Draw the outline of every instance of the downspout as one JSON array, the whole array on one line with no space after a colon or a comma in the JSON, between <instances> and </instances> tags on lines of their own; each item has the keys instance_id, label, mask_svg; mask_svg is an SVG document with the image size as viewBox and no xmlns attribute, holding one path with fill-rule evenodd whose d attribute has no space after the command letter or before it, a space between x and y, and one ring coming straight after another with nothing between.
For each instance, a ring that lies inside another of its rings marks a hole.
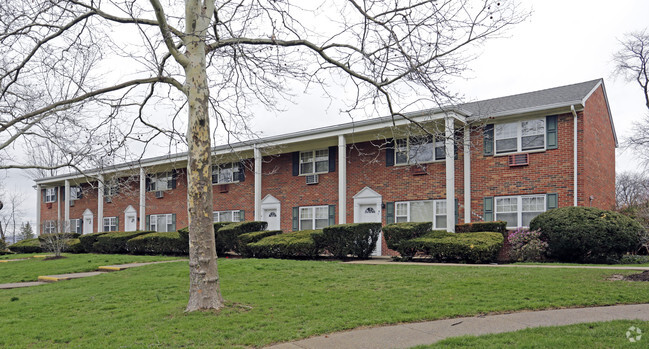
<instances>
[{"instance_id":1,"label":"downspout","mask_svg":"<svg viewBox=\"0 0 649 349\"><path fill-rule=\"evenodd\" d=\"M573 186L574 190L573 193L574 199L573 206L578 206L578 120L576 111L573 104L571 107L571 111L573 115L573 148L574 146L573 152L574 152L573 156L574 160L573 161Z\"/></svg>"}]
</instances>

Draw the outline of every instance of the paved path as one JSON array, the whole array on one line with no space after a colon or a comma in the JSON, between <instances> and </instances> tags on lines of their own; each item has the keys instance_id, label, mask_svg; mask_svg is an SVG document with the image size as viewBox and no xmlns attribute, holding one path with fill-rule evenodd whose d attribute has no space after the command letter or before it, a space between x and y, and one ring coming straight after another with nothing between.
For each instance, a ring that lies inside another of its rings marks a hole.
<instances>
[{"instance_id":1,"label":"paved path","mask_svg":"<svg viewBox=\"0 0 649 349\"><path fill-rule=\"evenodd\" d=\"M527 328L546 326L560 326L580 323L619 320L640 320L649 321L649 304L627 305L536 311L530 311L496 315L458 318L442 320L386 326L335 333L287 343L283 343L268 347L270 349L307 349L334 348L339 349L409 348L413 346L431 344L443 339L465 335L480 335L515 331Z\"/></svg>"},{"instance_id":2,"label":"paved path","mask_svg":"<svg viewBox=\"0 0 649 349\"><path fill-rule=\"evenodd\" d=\"M152 262L145 262L124 264L105 266L100 266L97 271L65 274L49 275L39 276L37 282L26 282L14 283L0 284L0 289L9 289L27 287L41 285L47 283L62 281L99 275L108 272L124 270L126 269L148 265L183 261L187 261L184 259L179 260L164 261Z\"/></svg>"}]
</instances>

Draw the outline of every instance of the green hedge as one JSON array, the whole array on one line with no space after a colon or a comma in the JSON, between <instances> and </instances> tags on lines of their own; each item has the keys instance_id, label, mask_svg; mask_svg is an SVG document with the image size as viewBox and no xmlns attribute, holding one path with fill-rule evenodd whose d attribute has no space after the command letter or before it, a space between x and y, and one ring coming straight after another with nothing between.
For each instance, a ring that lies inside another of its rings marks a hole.
<instances>
[{"instance_id":1,"label":"green hedge","mask_svg":"<svg viewBox=\"0 0 649 349\"><path fill-rule=\"evenodd\" d=\"M98 253L121 254L130 252L127 247L127 241L133 238L141 235L153 233L152 231L135 231L133 232L111 232L98 236L96 241L93 245L92 252Z\"/></svg>"},{"instance_id":2,"label":"green hedge","mask_svg":"<svg viewBox=\"0 0 649 349\"><path fill-rule=\"evenodd\" d=\"M436 232L432 232L422 237L406 241L401 244L399 252L405 251L401 254L407 256L412 251L417 251L429 256L436 261L447 262L487 263L495 260L499 251L503 245L504 239L502 233L492 232L476 232L457 234L458 233Z\"/></svg>"},{"instance_id":3,"label":"green hedge","mask_svg":"<svg viewBox=\"0 0 649 349\"><path fill-rule=\"evenodd\" d=\"M507 232L506 226L506 222L502 221L494 221L490 222L477 222L461 224L457 224L455 227L455 233L481 232L498 232L503 234Z\"/></svg>"},{"instance_id":4,"label":"green hedge","mask_svg":"<svg viewBox=\"0 0 649 349\"><path fill-rule=\"evenodd\" d=\"M565 262L594 263L616 263L626 252L635 252L639 244L640 234L644 229L642 225L631 218L616 212L603 210L591 207L565 207L551 210L541 214L533 219L530 223L530 229L535 230L540 229L542 239L548 243L548 257Z\"/></svg>"},{"instance_id":5,"label":"green hedge","mask_svg":"<svg viewBox=\"0 0 649 349\"><path fill-rule=\"evenodd\" d=\"M337 258L345 258L349 255L364 259L368 258L374 249L381 229L381 223L353 223L351 224L343 224L330 226L323 229L323 234L319 236L316 242L317 245L333 254Z\"/></svg>"},{"instance_id":6,"label":"green hedge","mask_svg":"<svg viewBox=\"0 0 649 349\"><path fill-rule=\"evenodd\" d=\"M388 248L398 251L402 242L408 240L422 236L432 230L432 222L408 222L404 223L394 223L384 226L382 230L384 234Z\"/></svg>"},{"instance_id":7,"label":"green hedge","mask_svg":"<svg viewBox=\"0 0 649 349\"><path fill-rule=\"evenodd\" d=\"M216 231L216 245L217 255L221 256L229 251L233 251L237 253L241 253L241 243L239 239L239 235L247 233L265 230L267 226L267 222L261 221L245 221L243 222L231 223L222 227Z\"/></svg>"},{"instance_id":8,"label":"green hedge","mask_svg":"<svg viewBox=\"0 0 649 349\"><path fill-rule=\"evenodd\" d=\"M73 238L75 239L70 239L65 243L68 245L65 251L65 252L74 253L83 253L85 252L80 242L80 238Z\"/></svg>"},{"instance_id":9,"label":"green hedge","mask_svg":"<svg viewBox=\"0 0 649 349\"><path fill-rule=\"evenodd\" d=\"M257 242L266 237L275 235L282 234L282 230L269 230L267 231L260 231L256 232L246 233L239 235L240 247L240 253L244 256L248 257L253 255L252 250L247 245L251 243Z\"/></svg>"},{"instance_id":10,"label":"green hedge","mask_svg":"<svg viewBox=\"0 0 649 349\"><path fill-rule=\"evenodd\" d=\"M130 253L139 254L151 254L174 255L187 255L189 247L188 242L184 240L178 232L155 232L134 237L126 242L126 248Z\"/></svg>"},{"instance_id":11,"label":"green hedge","mask_svg":"<svg viewBox=\"0 0 649 349\"><path fill-rule=\"evenodd\" d=\"M85 234L80 236L79 239L80 240L81 248L82 249L84 253L92 253L94 252L93 245L96 241L97 243L97 238L106 234L108 233L106 232L96 232L98 233Z\"/></svg>"},{"instance_id":12,"label":"green hedge","mask_svg":"<svg viewBox=\"0 0 649 349\"><path fill-rule=\"evenodd\" d=\"M54 234L43 234L38 236L38 238L40 242L44 242L48 236L52 236L56 238L57 239L77 239L82 235L78 233L56 233Z\"/></svg>"},{"instance_id":13,"label":"green hedge","mask_svg":"<svg viewBox=\"0 0 649 349\"><path fill-rule=\"evenodd\" d=\"M247 246L252 256L259 258L288 258L299 257L314 258L319 255L320 250L315 241L322 235L322 230L306 230L275 235L266 237L257 242L247 244Z\"/></svg>"},{"instance_id":14,"label":"green hedge","mask_svg":"<svg viewBox=\"0 0 649 349\"><path fill-rule=\"evenodd\" d=\"M8 247L10 250L17 253L42 253L43 251L38 238L33 238L35 239L30 239L22 240Z\"/></svg>"}]
</instances>

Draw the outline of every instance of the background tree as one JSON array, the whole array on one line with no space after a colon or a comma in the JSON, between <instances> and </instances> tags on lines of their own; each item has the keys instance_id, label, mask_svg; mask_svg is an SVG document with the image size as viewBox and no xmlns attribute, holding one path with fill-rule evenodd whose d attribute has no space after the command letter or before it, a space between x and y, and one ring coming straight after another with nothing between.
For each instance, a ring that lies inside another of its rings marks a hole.
<instances>
[{"instance_id":1,"label":"background tree","mask_svg":"<svg viewBox=\"0 0 649 349\"><path fill-rule=\"evenodd\" d=\"M22 240L33 239L34 237L33 229L29 222L28 222L21 224L19 239Z\"/></svg>"},{"instance_id":2,"label":"background tree","mask_svg":"<svg viewBox=\"0 0 649 349\"><path fill-rule=\"evenodd\" d=\"M637 220L649 230L649 177L642 173L626 172L617 175L616 182L616 202L617 210Z\"/></svg>"},{"instance_id":3,"label":"background tree","mask_svg":"<svg viewBox=\"0 0 649 349\"><path fill-rule=\"evenodd\" d=\"M247 123L255 107L279 109L279 101L291 101L294 89L304 89L314 84L336 83L348 92L345 113L364 116L389 115L405 117L404 111L453 103L454 95L446 88L448 79L461 73L472 56L465 48L495 36L526 17L515 1L468 0L408 1L349 0L313 2L281 0L241 1L186 0L183 5L174 0L53 0L36 2L10 1L0 4L0 158L3 168L22 168L39 165L25 163L10 155L15 148L45 139L51 141L74 162L44 166L105 166L115 159L141 156L152 142L162 142L172 147L186 144L188 151L188 205L190 240L190 294L187 311L222 308L212 229L211 147L213 135L225 136L225 141L250 134ZM139 155L128 152L133 149L139 150Z\"/></svg>"},{"instance_id":4,"label":"background tree","mask_svg":"<svg viewBox=\"0 0 649 349\"><path fill-rule=\"evenodd\" d=\"M616 65L615 72L623 76L629 81L635 81L640 87L644 95L645 105L649 111L649 73L647 70L649 63L649 34L646 29L641 31L627 34L624 39L620 42L621 46L620 50L614 55L614 61ZM641 121L634 123L634 129L633 133L626 141L626 145L636 151L646 165L649 164L649 112L642 117Z\"/></svg>"},{"instance_id":5,"label":"background tree","mask_svg":"<svg viewBox=\"0 0 649 349\"><path fill-rule=\"evenodd\" d=\"M0 190L0 239L6 243L15 242L15 238L18 231L18 221L23 213L20 207L24 200L20 194L16 192L9 192ZM12 237L11 241L8 241L8 237Z\"/></svg>"}]
</instances>

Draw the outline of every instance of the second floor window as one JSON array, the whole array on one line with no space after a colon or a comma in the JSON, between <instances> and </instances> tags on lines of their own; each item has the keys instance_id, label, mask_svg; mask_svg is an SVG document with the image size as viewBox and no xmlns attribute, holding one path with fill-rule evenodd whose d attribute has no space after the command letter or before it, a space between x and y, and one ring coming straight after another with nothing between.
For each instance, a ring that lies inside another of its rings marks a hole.
<instances>
[{"instance_id":1,"label":"second floor window","mask_svg":"<svg viewBox=\"0 0 649 349\"><path fill-rule=\"evenodd\" d=\"M74 200L81 199L82 197L82 192L81 187L76 186L72 186L71 188L70 186L70 200Z\"/></svg>"},{"instance_id":2,"label":"second floor window","mask_svg":"<svg viewBox=\"0 0 649 349\"><path fill-rule=\"evenodd\" d=\"M498 154L544 149L546 133L545 126L545 119L536 119L532 120L526 120L503 124L498 124L494 126L495 144L495 153Z\"/></svg>"},{"instance_id":3,"label":"second floor window","mask_svg":"<svg viewBox=\"0 0 649 349\"><path fill-rule=\"evenodd\" d=\"M45 191L45 202L48 203L55 202L56 200L56 188L46 188Z\"/></svg>"},{"instance_id":4,"label":"second floor window","mask_svg":"<svg viewBox=\"0 0 649 349\"><path fill-rule=\"evenodd\" d=\"M243 180L243 173L244 169L240 163L225 163L227 164L213 165L212 168L212 184L225 184L230 183L239 182Z\"/></svg>"},{"instance_id":5,"label":"second floor window","mask_svg":"<svg viewBox=\"0 0 649 349\"><path fill-rule=\"evenodd\" d=\"M443 137L434 138L430 136L423 137L408 137L410 138L396 140L395 149L395 164L400 165L424 163L445 159L445 143Z\"/></svg>"},{"instance_id":6,"label":"second floor window","mask_svg":"<svg viewBox=\"0 0 649 349\"><path fill-rule=\"evenodd\" d=\"M325 173L329 171L329 149L321 149L310 151L300 152L299 161L299 174L308 174Z\"/></svg>"},{"instance_id":7,"label":"second floor window","mask_svg":"<svg viewBox=\"0 0 649 349\"><path fill-rule=\"evenodd\" d=\"M176 188L176 175L174 171L170 172L166 172L154 174L147 176L147 191L162 191L174 189Z\"/></svg>"}]
</instances>

